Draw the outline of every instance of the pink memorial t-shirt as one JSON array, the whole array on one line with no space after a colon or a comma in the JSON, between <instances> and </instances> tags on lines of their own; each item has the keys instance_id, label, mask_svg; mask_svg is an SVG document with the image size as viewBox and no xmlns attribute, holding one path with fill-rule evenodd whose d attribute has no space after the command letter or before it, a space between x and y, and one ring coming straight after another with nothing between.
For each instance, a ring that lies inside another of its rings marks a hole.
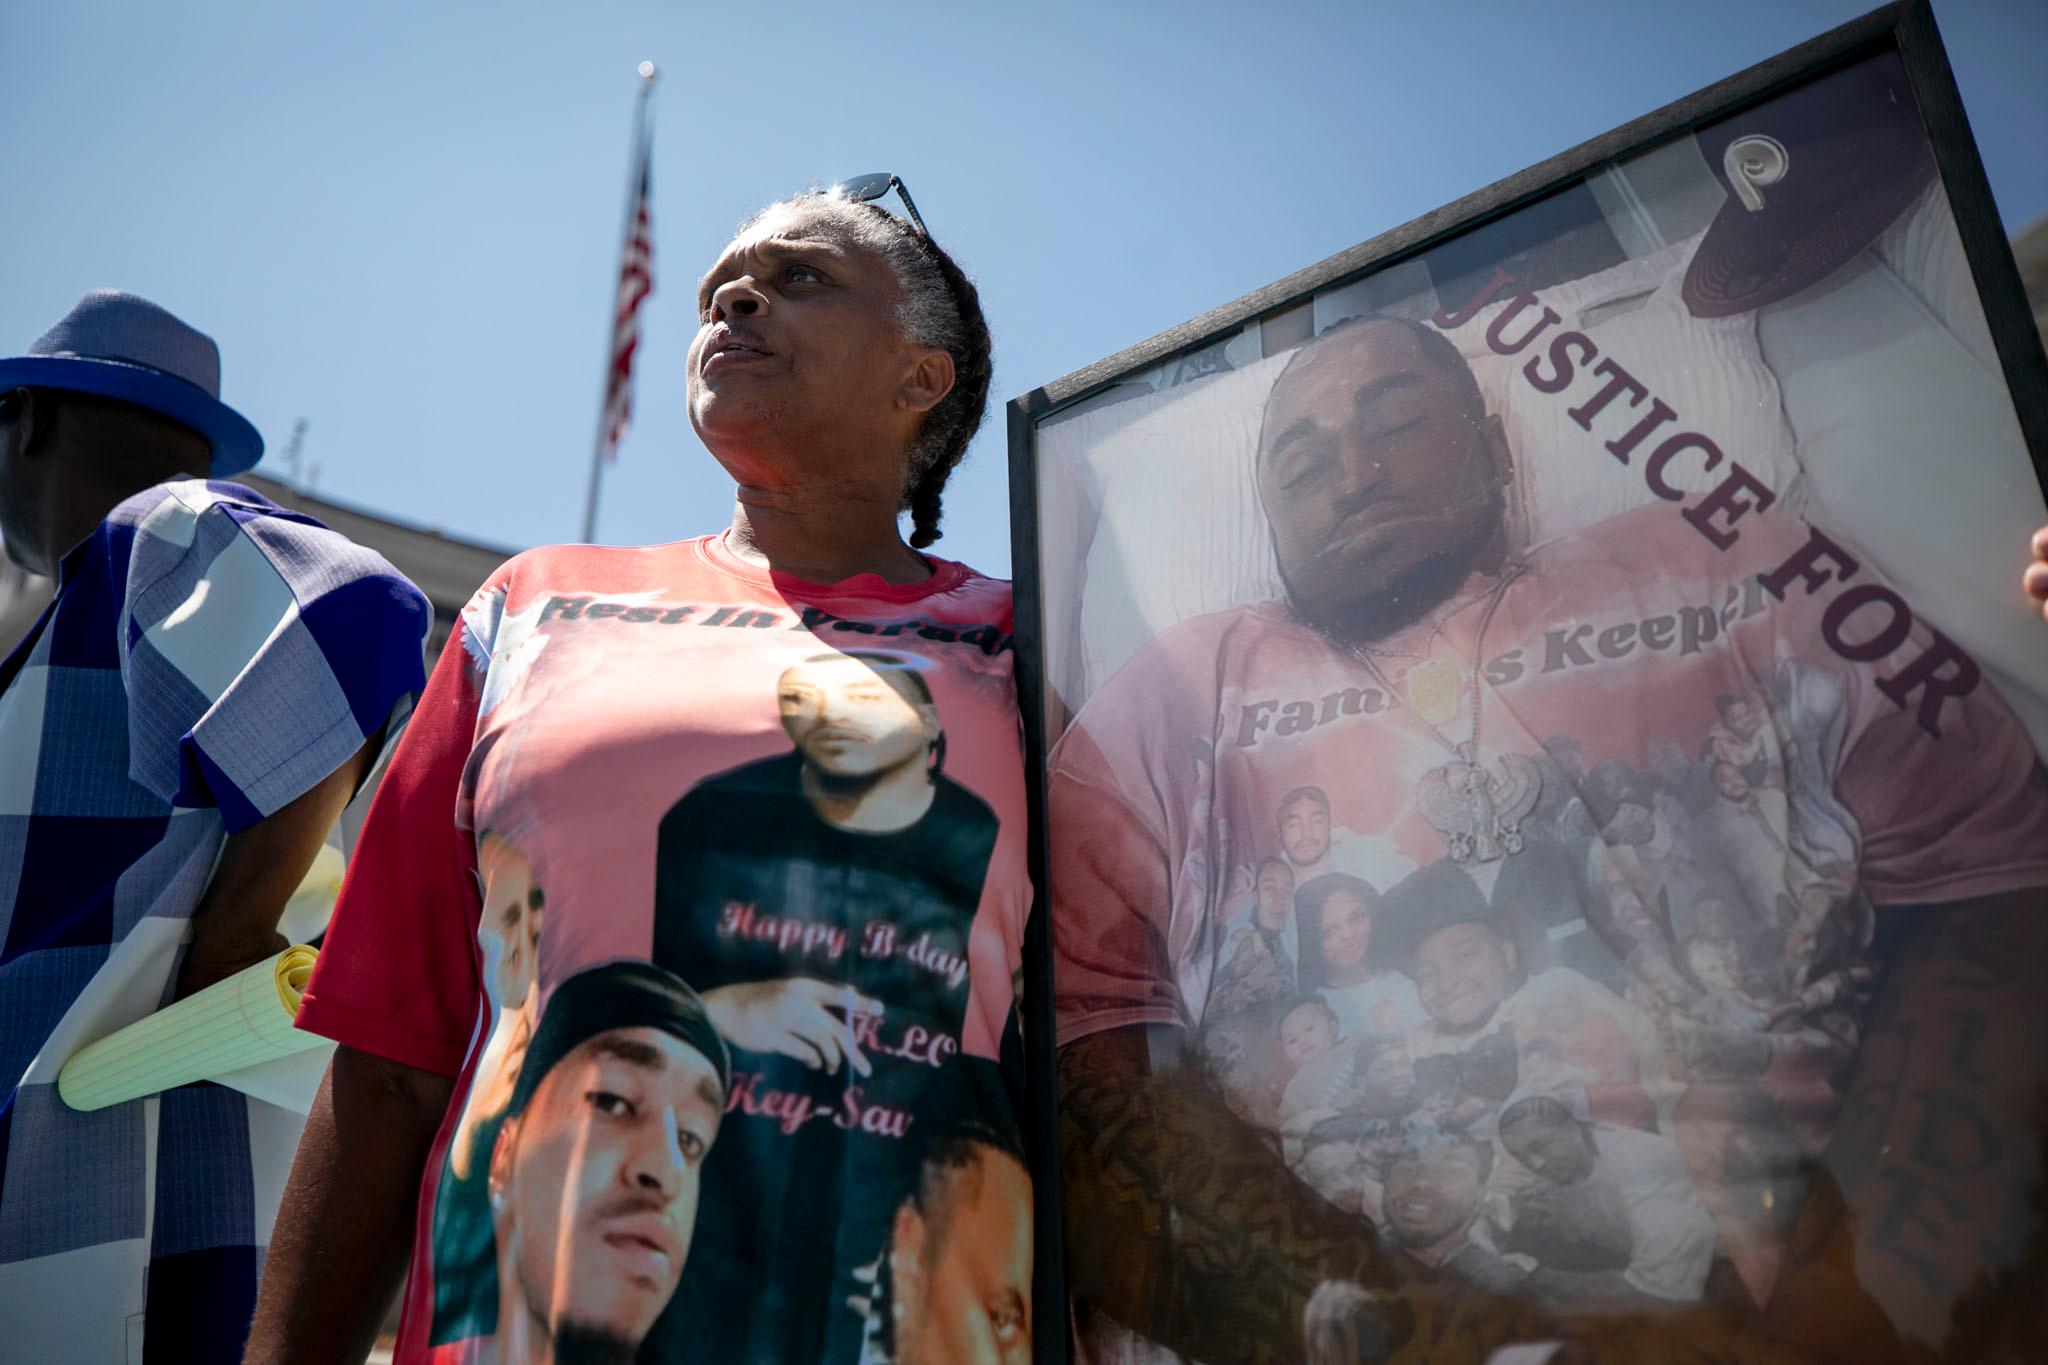
<instances>
[{"instance_id":1,"label":"pink memorial t-shirt","mask_svg":"<svg viewBox=\"0 0 2048 1365\"><path fill-rule=\"evenodd\" d=\"M713 537L635 550L563 545L517 556L467 606L375 801L298 1021L359 1050L460 1078L423 1182L399 1360L523 1360L579 1342L737 1362L885 1359L918 1299L889 1269L906 1236L981 1239L993 1276L976 1308L990 1340L1028 1346L1032 1211L1020 1132L1019 968L1030 895L1008 585L939 559L927 581L895 587L872 575L821 586L754 568ZM963 1175L980 1197L950 1197Z\"/></svg>"}]
</instances>

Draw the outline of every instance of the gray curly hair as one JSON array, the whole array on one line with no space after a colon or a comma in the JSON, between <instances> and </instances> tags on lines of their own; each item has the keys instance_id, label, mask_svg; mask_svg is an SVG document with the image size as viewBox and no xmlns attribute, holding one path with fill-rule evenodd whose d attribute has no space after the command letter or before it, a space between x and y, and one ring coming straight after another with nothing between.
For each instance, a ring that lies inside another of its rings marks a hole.
<instances>
[{"instance_id":1,"label":"gray curly hair","mask_svg":"<svg viewBox=\"0 0 2048 1365\"><path fill-rule=\"evenodd\" d=\"M809 191L768 205L739 225L741 235L778 208L795 207L829 215L860 245L878 254L888 265L903 295L895 312L901 333L914 345L940 348L951 356L955 369L955 386L926 414L910 448L901 508L913 514L912 547L923 549L939 538L943 488L984 418L992 368L992 342L975 287L951 256L907 222L871 204L855 202L829 192Z\"/></svg>"}]
</instances>

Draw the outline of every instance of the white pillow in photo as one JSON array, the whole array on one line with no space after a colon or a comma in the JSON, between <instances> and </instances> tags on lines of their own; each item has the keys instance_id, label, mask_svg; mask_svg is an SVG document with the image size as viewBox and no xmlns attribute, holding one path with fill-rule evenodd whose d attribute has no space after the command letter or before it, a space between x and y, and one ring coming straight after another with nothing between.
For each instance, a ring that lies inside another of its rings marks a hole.
<instances>
[{"instance_id":1,"label":"white pillow in photo","mask_svg":"<svg viewBox=\"0 0 2048 1365\"><path fill-rule=\"evenodd\" d=\"M1241 368L1106 407L1042 428L1037 437L1041 468L1060 480L1078 484L1096 516L1092 537L1087 537L1081 579L1064 598L1047 591L1053 615L1080 606L1078 639L1048 641L1048 664L1068 706L1074 708L1151 636L1182 619L1279 595L1280 584L1253 475L1256 445L1265 396L1288 358L1285 354L1255 361ZM1063 497L1070 517L1084 511Z\"/></svg>"},{"instance_id":2,"label":"white pillow in photo","mask_svg":"<svg viewBox=\"0 0 2048 1365\"><path fill-rule=\"evenodd\" d=\"M1674 461L1666 477L1686 492L1703 492L1719 484L1735 460L1777 492L1776 510L1796 515L1805 501L1791 428L1783 410L1778 385L1758 343L1754 315L1709 320L1692 316L1680 296L1685 269L1699 241L1698 235L1596 274L1536 292L1537 300L1560 316L1515 356L1501 357L1490 348L1485 334L1508 306L1505 301L1490 306L1450 335L1473 365L1488 404L1501 417L1517 469L1517 492L1529 545L1542 543L1657 500L1637 464L1623 465L1604 447L1650 409L1649 397L1630 409L1623 395L1593 417L1590 432L1568 415L1609 381L1592 368L1609 358L1678 413L1658 434L1662 439L1686 430L1709 436L1724 453L1724 463L1710 471L1697 460ZM1524 368L1539 356L1550 373L1548 349L1557 336L1573 329L1584 333L1600 351L1559 394L1544 393L1528 382ZM1532 304L1503 328L1506 341L1522 338L1543 314Z\"/></svg>"}]
</instances>

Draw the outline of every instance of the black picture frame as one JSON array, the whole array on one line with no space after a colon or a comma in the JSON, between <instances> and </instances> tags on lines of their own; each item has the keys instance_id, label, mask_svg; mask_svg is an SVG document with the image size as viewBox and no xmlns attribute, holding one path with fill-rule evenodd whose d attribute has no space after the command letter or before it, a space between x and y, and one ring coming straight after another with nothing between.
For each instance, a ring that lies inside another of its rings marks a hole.
<instances>
[{"instance_id":1,"label":"black picture frame","mask_svg":"<svg viewBox=\"0 0 2048 1365\"><path fill-rule=\"evenodd\" d=\"M1006 406L1018 681L1025 736L1031 833L1029 863L1037 898L1025 940L1025 1040L1033 1064L1028 1101L1036 1169L1038 1251L1034 1314L1038 1360L1064 1362L1069 1357L1057 1151L1059 1118L1052 1058L1055 1046L1050 910L1056 890L1051 880L1046 799L1047 710L1046 627L1036 435L1039 426L1143 372L1214 346L1254 321L1270 319L1337 288L1428 252L1580 182L1589 174L1862 59L1894 50L1904 63L2036 479L2048 488L2048 364L1928 0L1898 0L1633 121L1011 400Z\"/></svg>"}]
</instances>

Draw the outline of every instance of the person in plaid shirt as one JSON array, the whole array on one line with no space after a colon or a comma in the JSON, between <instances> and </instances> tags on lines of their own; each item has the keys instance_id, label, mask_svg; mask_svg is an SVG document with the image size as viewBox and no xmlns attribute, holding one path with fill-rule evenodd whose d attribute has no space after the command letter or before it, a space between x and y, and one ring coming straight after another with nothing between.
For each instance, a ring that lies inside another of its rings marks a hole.
<instances>
[{"instance_id":1,"label":"person in plaid shirt","mask_svg":"<svg viewBox=\"0 0 2048 1365\"><path fill-rule=\"evenodd\" d=\"M0 1304L6 1304L0 1361L239 1360L276 1204L301 1118L207 1083L84 1113L58 1097L57 1072L78 1048L283 948L278 917L341 811L424 684L422 645L431 614L422 594L379 556L225 478L255 464L263 447L255 428L220 400L215 343L157 306L128 294L91 293L22 356L0 361L0 527L10 559L57 582L55 600L0 669Z\"/></svg>"}]
</instances>

